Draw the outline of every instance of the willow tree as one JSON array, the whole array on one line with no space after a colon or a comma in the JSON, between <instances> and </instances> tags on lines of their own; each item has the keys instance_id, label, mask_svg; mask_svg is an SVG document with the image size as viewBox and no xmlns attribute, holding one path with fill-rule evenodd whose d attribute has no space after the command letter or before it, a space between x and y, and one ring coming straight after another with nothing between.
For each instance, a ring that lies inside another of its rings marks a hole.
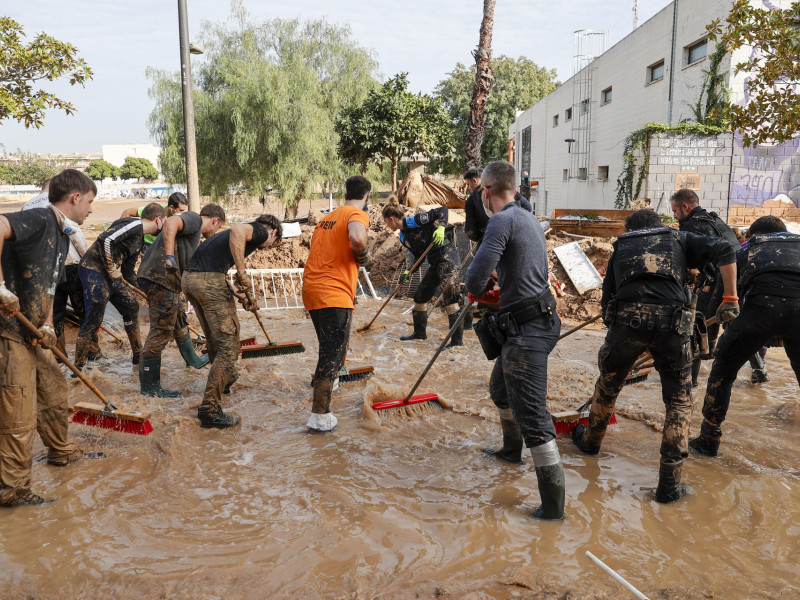
<instances>
[{"instance_id":1,"label":"willow tree","mask_svg":"<svg viewBox=\"0 0 800 600\"><path fill-rule=\"evenodd\" d=\"M287 218L295 217L300 200L316 187L339 181L346 175L345 165L340 161L336 151L338 140L333 124L341 111L362 101L376 83L374 77L377 66L369 51L358 46L348 27L329 24L325 21L274 20L263 23L253 23L239 2L234 2L231 18L226 23L205 25L200 38L205 47L205 59L197 70L194 96L199 178L202 193L220 197L235 189L258 195L270 190L284 201ZM177 73L149 70L152 83L150 94L156 103L150 117L150 129L162 146L162 171L169 180L185 181L180 84Z\"/></svg>"},{"instance_id":2,"label":"willow tree","mask_svg":"<svg viewBox=\"0 0 800 600\"><path fill-rule=\"evenodd\" d=\"M494 77L490 63L492 51L491 47L495 5L497 0L484 0L483 7L483 17L480 29L478 49L472 52L476 62L475 81L464 149L466 157L465 164L466 168L481 166L481 149L486 121L486 103L494 82Z\"/></svg>"}]
</instances>

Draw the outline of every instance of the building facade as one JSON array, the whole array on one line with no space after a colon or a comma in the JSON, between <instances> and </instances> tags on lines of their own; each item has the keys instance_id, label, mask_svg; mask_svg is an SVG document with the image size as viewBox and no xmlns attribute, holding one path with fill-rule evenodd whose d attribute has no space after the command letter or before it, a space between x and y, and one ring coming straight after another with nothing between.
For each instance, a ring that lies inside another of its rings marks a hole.
<instances>
[{"instance_id":1,"label":"building facade","mask_svg":"<svg viewBox=\"0 0 800 600\"><path fill-rule=\"evenodd\" d=\"M694 120L693 106L699 101L716 43L708 40L706 26L715 19L725 20L734 0L676 0L598 57L583 57L582 69L553 92L519 115L508 132L521 184L528 178L537 214L550 214L556 208L614 209L618 179L623 171L623 149L627 136L651 122L673 125ZM669 212L669 195L681 186L696 189L704 206L711 207L725 216L732 205L760 206L764 201L776 199L800 203L800 157L797 140L783 145L746 149L733 135L705 136L664 134L650 139L650 168L637 199L647 199L661 213ZM744 48L735 55L725 54L718 68L734 103L746 103L746 73L734 74L732 66L750 56ZM790 2L752 0L765 8L788 7ZM576 48L580 48L579 39L597 32L576 32Z\"/></svg>"}]
</instances>

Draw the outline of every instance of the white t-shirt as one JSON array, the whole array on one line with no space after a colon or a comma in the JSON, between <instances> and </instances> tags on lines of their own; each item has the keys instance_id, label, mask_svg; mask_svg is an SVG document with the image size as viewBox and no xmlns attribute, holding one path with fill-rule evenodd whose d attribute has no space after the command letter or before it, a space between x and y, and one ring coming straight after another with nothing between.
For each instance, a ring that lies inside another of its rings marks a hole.
<instances>
[{"instance_id":1,"label":"white t-shirt","mask_svg":"<svg viewBox=\"0 0 800 600\"><path fill-rule=\"evenodd\" d=\"M87 243L85 237L80 228L77 228L75 232L69 236L70 245L67 257L65 261L65 265L72 265L79 264L82 256L87 251ZM44 208L50 206L49 197L49 193L45 191L30 199L22 206L21 210L24 211L37 208Z\"/></svg>"}]
</instances>

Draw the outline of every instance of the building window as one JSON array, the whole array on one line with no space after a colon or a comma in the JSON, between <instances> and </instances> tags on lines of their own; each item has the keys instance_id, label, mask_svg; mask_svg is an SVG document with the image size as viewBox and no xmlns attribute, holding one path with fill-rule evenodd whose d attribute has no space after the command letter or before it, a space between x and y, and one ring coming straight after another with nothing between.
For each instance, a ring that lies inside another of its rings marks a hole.
<instances>
[{"instance_id":1,"label":"building window","mask_svg":"<svg viewBox=\"0 0 800 600\"><path fill-rule=\"evenodd\" d=\"M572 108L567 108L565 111L565 122L567 121L571 121L572 119Z\"/></svg>"},{"instance_id":2,"label":"building window","mask_svg":"<svg viewBox=\"0 0 800 600\"><path fill-rule=\"evenodd\" d=\"M601 91L601 105L609 104L612 100L612 87L609 87Z\"/></svg>"},{"instance_id":3,"label":"building window","mask_svg":"<svg viewBox=\"0 0 800 600\"><path fill-rule=\"evenodd\" d=\"M588 179L587 173L587 169L584 167L580 167L578 170L578 179L582 181L584 181Z\"/></svg>"},{"instance_id":4,"label":"building window","mask_svg":"<svg viewBox=\"0 0 800 600\"><path fill-rule=\"evenodd\" d=\"M581 109L581 114L584 114L589 112L590 106L590 99L585 99L580 103Z\"/></svg>"},{"instance_id":5,"label":"building window","mask_svg":"<svg viewBox=\"0 0 800 600\"><path fill-rule=\"evenodd\" d=\"M652 65L647 68L647 83L651 83L657 81L662 80L664 76L665 70L665 64L664 60L662 60Z\"/></svg>"},{"instance_id":6,"label":"building window","mask_svg":"<svg viewBox=\"0 0 800 600\"><path fill-rule=\"evenodd\" d=\"M690 46L686 47L687 65L693 64L703 59L707 56L707 40L704 39Z\"/></svg>"},{"instance_id":7,"label":"building window","mask_svg":"<svg viewBox=\"0 0 800 600\"><path fill-rule=\"evenodd\" d=\"M569 178L569 171L568 169L564 169L563 171L562 180L563 182L567 182Z\"/></svg>"},{"instance_id":8,"label":"building window","mask_svg":"<svg viewBox=\"0 0 800 600\"><path fill-rule=\"evenodd\" d=\"M531 158L532 147L531 138L531 127L529 126L522 131L521 149L520 158L520 172L530 172Z\"/></svg>"},{"instance_id":9,"label":"building window","mask_svg":"<svg viewBox=\"0 0 800 600\"><path fill-rule=\"evenodd\" d=\"M608 181L609 175L609 166L598 166L598 180L604 181Z\"/></svg>"},{"instance_id":10,"label":"building window","mask_svg":"<svg viewBox=\"0 0 800 600\"><path fill-rule=\"evenodd\" d=\"M554 115L553 118L553 127L557 127L559 123L559 115Z\"/></svg>"}]
</instances>

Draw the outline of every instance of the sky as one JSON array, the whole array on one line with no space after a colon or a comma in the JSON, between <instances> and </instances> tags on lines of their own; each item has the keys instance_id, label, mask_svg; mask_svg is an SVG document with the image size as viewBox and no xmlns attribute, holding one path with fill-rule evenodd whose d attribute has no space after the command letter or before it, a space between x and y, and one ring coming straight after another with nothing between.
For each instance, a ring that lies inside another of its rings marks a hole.
<instances>
[{"instance_id":1,"label":"sky","mask_svg":"<svg viewBox=\"0 0 800 600\"><path fill-rule=\"evenodd\" d=\"M154 143L146 123L154 102L147 96L150 83L144 72L149 67L177 71L180 65L176 0L117 0L106 2L91 0L31 0L6 4L0 13L21 23L28 37L43 31L57 39L74 44L94 71L94 78L83 87L54 83L42 87L73 103L77 110L71 117L60 111L48 111L41 129L27 129L8 118L0 124L0 142L7 152L100 153L102 144ZM274 18L326 19L331 22L350 25L354 38L361 46L372 50L384 79L402 71L408 72L412 90L431 94L457 63L473 63L471 52L477 45L483 6L482 0L406 0L390 3L383 0L243 0L252 19L264 21ZM608 48L633 30L633 0L497 0L492 47L495 55L526 56L539 65L556 69L561 82L572 76L573 32L579 29L608 30ZM226 21L231 11L227 0L188 0L190 39L195 40L204 22ZM638 0L640 25L670 3L666 0ZM193 58L194 65L202 56Z\"/></svg>"}]
</instances>

